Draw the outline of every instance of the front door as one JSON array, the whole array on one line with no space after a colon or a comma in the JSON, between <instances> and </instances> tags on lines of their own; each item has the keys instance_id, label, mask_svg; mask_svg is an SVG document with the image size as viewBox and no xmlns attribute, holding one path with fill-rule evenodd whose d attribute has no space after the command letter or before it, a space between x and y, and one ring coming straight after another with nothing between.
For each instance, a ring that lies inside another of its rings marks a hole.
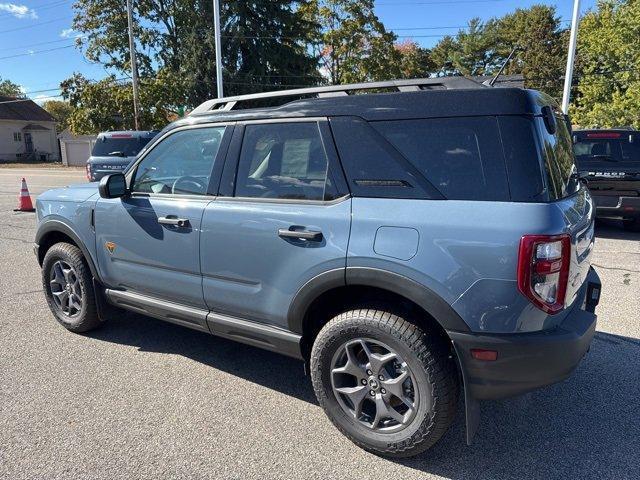
<instances>
[{"instance_id":1,"label":"front door","mask_svg":"<svg viewBox=\"0 0 640 480\"><path fill-rule=\"evenodd\" d=\"M96 246L100 272L107 286L156 297L160 299L204 308L200 273L199 246L202 215L205 208L214 198L210 193L210 181L217 162L225 129L224 125L201 128L189 128L176 131L165 137L144 156L130 175L130 194L122 198L110 199L101 198L97 203L95 212Z\"/></svg>"},{"instance_id":2,"label":"front door","mask_svg":"<svg viewBox=\"0 0 640 480\"><path fill-rule=\"evenodd\" d=\"M25 148L26 153L29 154L33 153L33 145L32 134L28 132L24 132L24 136Z\"/></svg>"},{"instance_id":3,"label":"front door","mask_svg":"<svg viewBox=\"0 0 640 480\"><path fill-rule=\"evenodd\" d=\"M305 122L251 123L236 128L232 146L240 145L239 137L243 137L239 154L231 147L227 158L234 156L238 164L229 177L233 188L225 185L228 169L226 164L220 196L205 208L202 225L201 258L205 301L210 310L287 328L287 310L297 291L311 278L327 271L344 269L349 235L351 200L344 192L344 181L337 177L337 159L333 145L327 142L328 127L324 121L303 121Z\"/></svg>"}]
</instances>

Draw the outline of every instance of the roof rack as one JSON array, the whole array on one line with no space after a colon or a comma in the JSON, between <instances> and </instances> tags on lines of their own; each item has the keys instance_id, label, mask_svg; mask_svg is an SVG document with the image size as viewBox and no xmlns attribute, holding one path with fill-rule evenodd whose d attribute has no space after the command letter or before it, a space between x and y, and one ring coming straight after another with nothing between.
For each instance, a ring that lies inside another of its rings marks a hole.
<instances>
[{"instance_id":1,"label":"roof rack","mask_svg":"<svg viewBox=\"0 0 640 480\"><path fill-rule=\"evenodd\" d=\"M399 92L405 92L427 90L483 88L486 87L470 79L461 77L423 78L419 79L372 82L342 85L337 85L275 91L213 99L204 102L193 110L189 115L195 115L214 112L226 112L238 107L244 102L262 99L268 99L309 96L319 98L345 96L354 91L395 88Z\"/></svg>"}]
</instances>

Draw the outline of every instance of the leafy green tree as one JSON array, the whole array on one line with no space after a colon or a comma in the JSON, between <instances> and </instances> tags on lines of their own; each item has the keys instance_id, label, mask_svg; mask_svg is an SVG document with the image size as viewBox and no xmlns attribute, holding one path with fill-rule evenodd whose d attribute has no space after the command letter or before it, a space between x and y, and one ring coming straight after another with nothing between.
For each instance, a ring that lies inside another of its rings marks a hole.
<instances>
[{"instance_id":1,"label":"leafy green tree","mask_svg":"<svg viewBox=\"0 0 640 480\"><path fill-rule=\"evenodd\" d=\"M310 85L318 83L317 60L306 48L317 26L300 15L293 0L247 2L237 0L221 2L221 19L225 96L297 85ZM206 0L134 0L134 19L140 77L155 77L160 70L179 78L184 90L177 93L187 97L188 106L194 106L207 99L214 97L216 81L212 1ZM74 5L75 15L73 28L86 36L77 40L89 59L122 72L129 72L129 59L125 3L117 0L76 0Z\"/></svg>"},{"instance_id":2,"label":"leafy green tree","mask_svg":"<svg viewBox=\"0 0 640 480\"><path fill-rule=\"evenodd\" d=\"M74 134L93 134L101 131L122 129L129 130L134 129L132 88L129 82L123 83L117 80L113 75L94 83L77 73L61 83L62 97L68 101L72 109L68 119L69 127ZM141 109L141 124L143 129L163 128L184 103L176 102L176 92L185 89L173 75L168 75L162 70L155 79L141 79L140 97Z\"/></svg>"},{"instance_id":3,"label":"leafy green tree","mask_svg":"<svg viewBox=\"0 0 640 480\"><path fill-rule=\"evenodd\" d=\"M374 0L311 0L300 5L300 10L307 20L321 26L315 39L316 53L320 56L321 71L331 84L338 84L390 79L399 77L401 73L402 53L395 47L396 35L386 29L374 12Z\"/></svg>"},{"instance_id":4,"label":"leafy green tree","mask_svg":"<svg viewBox=\"0 0 640 480\"><path fill-rule=\"evenodd\" d=\"M431 57L431 52L427 49L422 47L414 41L410 40L406 40L395 44L395 48L400 54L399 64L400 78L419 78L428 77L435 71L435 64Z\"/></svg>"},{"instance_id":5,"label":"leafy green tree","mask_svg":"<svg viewBox=\"0 0 640 480\"><path fill-rule=\"evenodd\" d=\"M0 95L2 96L15 97L19 98L25 96L20 86L20 85L14 83L7 79L3 80L0 76Z\"/></svg>"},{"instance_id":6,"label":"leafy green tree","mask_svg":"<svg viewBox=\"0 0 640 480\"><path fill-rule=\"evenodd\" d=\"M554 7L545 5L535 5L529 8L518 8L513 13L500 17L495 17L483 24L478 18L472 19L466 29L459 31L457 35L444 37L431 51L431 58L442 75L492 75L496 73L514 47L521 48L504 70L504 74L523 74L526 87L543 90L553 96L559 97L562 89L562 77L566 60L567 30L563 27Z\"/></svg>"},{"instance_id":7,"label":"leafy green tree","mask_svg":"<svg viewBox=\"0 0 640 480\"><path fill-rule=\"evenodd\" d=\"M526 88L539 89L557 98L561 97L568 39L568 31L563 27L554 7L545 5L535 5L529 8L518 8L512 13L492 21L490 27L495 37L495 53L498 64L502 64L509 54L513 47L517 46L521 49L515 57L506 67L504 74L523 74Z\"/></svg>"},{"instance_id":8,"label":"leafy green tree","mask_svg":"<svg viewBox=\"0 0 640 480\"><path fill-rule=\"evenodd\" d=\"M572 91L574 99L570 111L573 122L583 127L611 127L628 125L640 129L640 1L607 0L598 2L597 9L586 14L581 21L578 38L577 53L577 71L574 80L575 86Z\"/></svg>"},{"instance_id":9,"label":"leafy green tree","mask_svg":"<svg viewBox=\"0 0 640 480\"><path fill-rule=\"evenodd\" d=\"M63 131L69 127L69 120L74 108L67 101L53 100L48 100L43 103L42 107L57 120L56 130L59 132Z\"/></svg>"}]
</instances>

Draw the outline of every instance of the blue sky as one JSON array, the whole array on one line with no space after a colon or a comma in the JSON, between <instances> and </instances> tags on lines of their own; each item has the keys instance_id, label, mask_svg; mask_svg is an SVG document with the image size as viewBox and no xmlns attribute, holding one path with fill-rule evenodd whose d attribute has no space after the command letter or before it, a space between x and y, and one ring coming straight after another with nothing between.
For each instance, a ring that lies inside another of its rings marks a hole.
<instances>
[{"instance_id":1,"label":"blue sky","mask_svg":"<svg viewBox=\"0 0 640 480\"><path fill-rule=\"evenodd\" d=\"M71 6L74 0L0 0L0 77L22 85L29 97L40 101L51 95L57 95L60 81L68 77L74 72L79 72L92 79L99 79L108 74L101 66L88 62L73 45L73 33L70 29L73 14ZM426 46L433 46L444 34L454 34L474 16L486 19L513 11L516 7L525 7L538 3L556 5L559 17L570 22L573 0L544 1L486 0L376 0L376 11L387 27L394 30L402 38L412 38ZM597 0L581 0L581 11L592 8Z\"/></svg>"}]
</instances>

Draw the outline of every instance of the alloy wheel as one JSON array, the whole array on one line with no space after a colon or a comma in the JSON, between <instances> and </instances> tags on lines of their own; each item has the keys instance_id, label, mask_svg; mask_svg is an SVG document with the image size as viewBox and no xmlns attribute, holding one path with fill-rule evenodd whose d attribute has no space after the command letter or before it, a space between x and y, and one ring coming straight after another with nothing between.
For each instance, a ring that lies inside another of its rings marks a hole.
<instances>
[{"instance_id":1,"label":"alloy wheel","mask_svg":"<svg viewBox=\"0 0 640 480\"><path fill-rule=\"evenodd\" d=\"M344 343L336 352L332 360L331 371L331 381L333 392L343 411L364 426L379 433L391 433L401 430L411 423L417 412L419 401L416 381L407 364L397 352L383 342L366 338L357 338Z\"/></svg>"},{"instance_id":2,"label":"alloy wheel","mask_svg":"<svg viewBox=\"0 0 640 480\"><path fill-rule=\"evenodd\" d=\"M74 317L79 314L82 308L83 297L78 275L73 267L63 260L58 260L53 265L50 271L50 284L52 297L55 305L60 312L69 317Z\"/></svg>"}]
</instances>

